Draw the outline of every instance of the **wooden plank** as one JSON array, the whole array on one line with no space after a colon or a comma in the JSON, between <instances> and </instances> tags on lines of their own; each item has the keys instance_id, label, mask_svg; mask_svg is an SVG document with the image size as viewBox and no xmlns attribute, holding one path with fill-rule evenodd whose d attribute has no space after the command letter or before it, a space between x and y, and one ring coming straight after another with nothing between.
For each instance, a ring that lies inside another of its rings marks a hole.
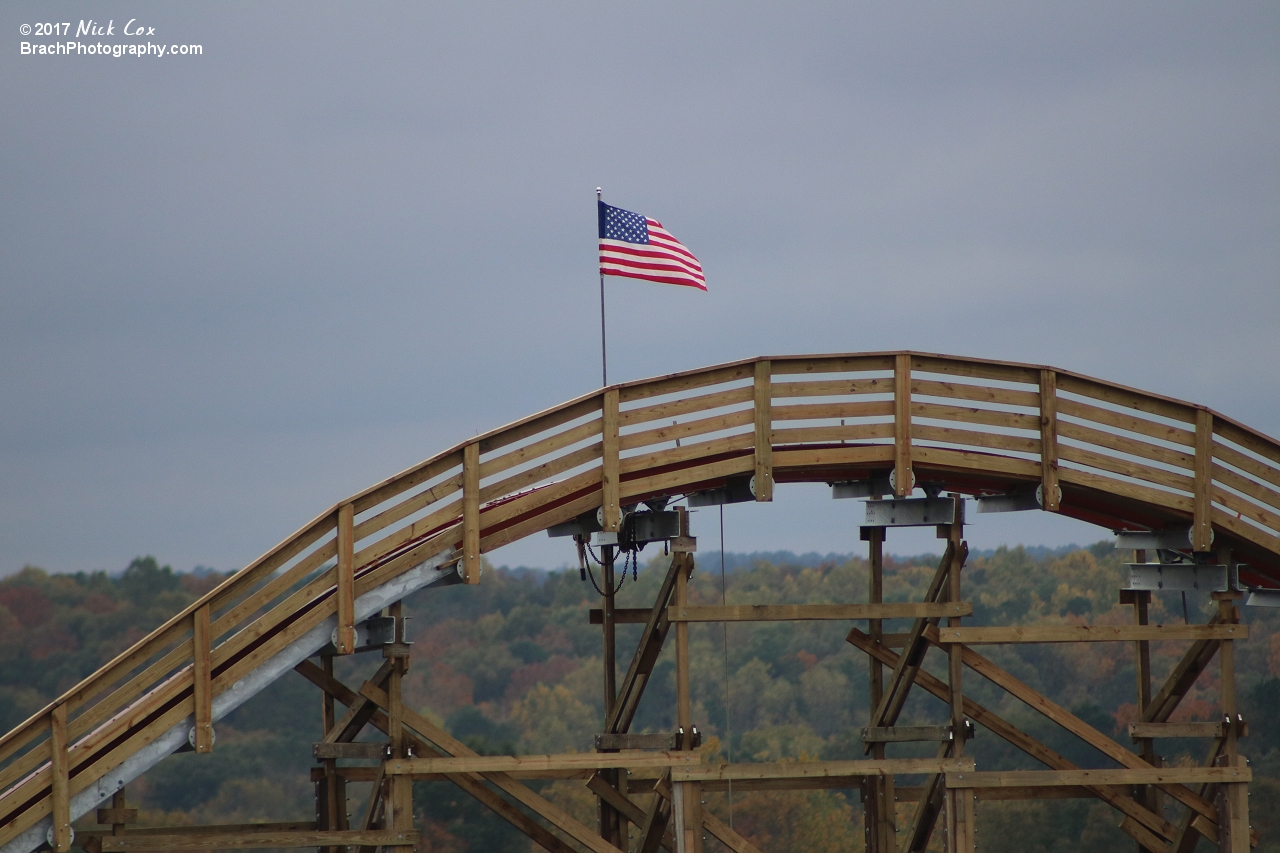
<instances>
[{"instance_id":1,"label":"wooden plank","mask_svg":"<svg viewBox=\"0 0 1280 853\"><path fill-rule=\"evenodd\" d=\"M1127 460L1072 445L1064 444L1059 447L1059 456L1061 460L1087 466L1123 476L1141 480L1185 492L1191 494L1194 488L1193 479L1184 475L1155 468L1136 461Z\"/></svg>"},{"instance_id":2,"label":"wooden plank","mask_svg":"<svg viewBox=\"0 0 1280 853\"><path fill-rule=\"evenodd\" d=\"M893 383L891 378L869 378L773 382L771 386L772 399L797 398L819 396L833 397L869 394L893 394Z\"/></svg>"},{"instance_id":3,"label":"wooden plank","mask_svg":"<svg viewBox=\"0 0 1280 853\"><path fill-rule=\"evenodd\" d=\"M861 731L861 740L865 743L915 742L926 741L952 741L952 727L948 725L929 725L927 726L907 726L863 727Z\"/></svg>"},{"instance_id":4,"label":"wooden plank","mask_svg":"<svg viewBox=\"0 0 1280 853\"><path fill-rule=\"evenodd\" d=\"M928 353L909 353L914 368L920 372L959 376L1000 381L1032 384L1036 383L1038 368L1034 366L1013 362L968 358Z\"/></svg>"},{"instance_id":5,"label":"wooden plank","mask_svg":"<svg viewBox=\"0 0 1280 853\"><path fill-rule=\"evenodd\" d=\"M366 742L356 743L336 740L313 743L313 757L317 760L336 759L381 760L387 757L389 747L388 743Z\"/></svg>"},{"instance_id":6,"label":"wooden plank","mask_svg":"<svg viewBox=\"0 0 1280 853\"><path fill-rule=\"evenodd\" d=\"M606 732L596 736L596 749L602 751L632 749L655 750L671 750L675 748L673 744L677 736L669 733L612 733Z\"/></svg>"},{"instance_id":7,"label":"wooden plank","mask_svg":"<svg viewBox=\"0 0 1280 853\"><path fill-rule=\"evenodd\" d=\"M753 408L754 428L754 472L755 498L757 502L772 502L773 489L772 458L771 372L769 360L763 360L756 363L754 381L754 404Z\"/></svg>"},{"instance_id":8,"label":"wooden plank","mask_svg":"<svg viewBox=\"0 0 1280 853\"><path fill-rule=\"evenodd\" d=\"M1058 387L1064 391L1141 412L1191 424L1195 422L1194 407L1180 401L1160 397L1140 391L1072 373L1059 371Z\"/></svg>"},{"instance_id":9,"label":"wooden plank","mask_svg":"<svg viewBox=\"0 0 1280 853\"><path fill-rule=\"evenodd\" d=\"M980 788L1033 786L1132 785L1182 785L1204 782L1248 782L1253 778L1249 767L1178 767L1156 768L1144 768L1025 771L994 771L946 773L946 785L951 788Z\"/></svg>"},{"instance_id":10,"label":"wooden plank","mask_svg":"<svg viewBox=\"0 0 1280 853\"><path fill-rule=\"evenodd\" d=\"M236 824L166 826L152 827L137 827L117 833L97 831L77 832L77 836L93 836L114 835L118 837L129 837L162 835L198 837L204 835L240 832L294 832L298 831L315 832L317 828L315 821L283 821L281 822L255 822ZM99 820L98 823L106 823L110 821ZM125 811L136 812L136 808ZM106 808L98 811L111 811Z\"/></svg>"},{"instance_id":11,"label":"wooden plank","mask_svg":"<svg viewBox=\"0 0 1280 853\"><path fill-rule=\"evenodd\" d=\"M1040 371L1039 407L1041 479L1042 508L1047 511L1060 511L1060 489L1058 479L1058 434L1056 376L1055 370L1044 369Z\"/></svg>"},{"instance_id":12,"label":"wooden plank","mask_svg":"<svg viewBox=\"0 0 1280 853\"><path fill-rule=\"evenodd\" d=\"M616 624L646 624L652 608L614 608L614 620ZM603 611L599 608L591 608L588 612L588 624L597 625L603 624Z\"/></svg>"},{"instance_id":13,"label":"wooden plank","mask_svg":"<svg viewBox=\"0 0 1280 853\"><path fill-rule=\"evenodd\" d=\"M868 619L919 618L935 618L971 615L973 611L973 602L892 602L876 604L748 605L703 605L669 608L668 617L672 622L745 622L831 620L843 621Z\"/></svg>"},{"instance_id":14,"label":"wooden plank","mask_svg":"<svg viewBox=\"0 0 1280 853\"><path fill-rule=\"evenodd\" d=\"M631 383L625 383L620 386L620 402L625 403L664 395L675 394L750 378L754 375L754 359L721 367L707 368Z\"/></svg>"},{"instance_id":15,"label":"wooden plank","mask_svg":"<svg viewBox=\"0 0 1280 853\"><path fill-rule=\"evenodd\" d=\"M1175 723L1163 722L1159 723L1133 722L1128 725L1130 736L1134 738L1212 738L1225 736L1225 726L1220 722L1187 722Z\"/></svg>"},{"instance_id":16,"label":"wooden plank","mask_svg":"<svg viewBox=\"0 0 1280 853\"><path fill-rule=\"evenodd\" d=\"M480 561L479 454L479 442L472 442L464 447L463 481L463 511L462 574L465 584L475 584L479 582L481 568Z\"/></svg>"},{"instance_id":17,"label":"wooden plank","mask_svg":"<svg viewBox=\"0 0 1280 853\"><path fill-rule=\"evenodd\" d=\"M1038 479L1040 475L1040 466L1038 460L1030 460L951 448L928 447L916 445L912 450L915 461L922 464L943 466L994 473L1003 473Z\"/></svg>"},{"instance_id":18,"label":"wooden plank","mask_svg":"<svg viewBox=\"0 0 1280 853\"><path fill-rule=\"evenodd\" d=\"M1060 467L1059 478L1061 482L1079 485L1153 505L1190 513L1193 509L1193 499L1189 496L1184 496L1114 479L1110 477L1074 468Z\"/></svg>"},{"instance_id":19,"label":"wooden plank","mask_svg":"<svg viewBox=\"0 0 1280 853\"><path fill-rule=\"evenodd\" d=\"M71 829L67 727L67 711L65 705L59 704L54 707L50 715L51 789L51 809L53 832L53 848L56 853L67 853L71 847Z\"/></svg>"},{"instance_id":20,"label":"wooden plank","mask_svg":"<svg viewBox=\"0 0 1280 853\"><path fill-rule=\"evenodd\" d=\"M174 850L205 850L361 846L412 846L418 842L421 834L415 830L367 830L291 832L281 831L252 832L243 830L225 833L193 834L103 836L101 840L103 853L123 853L128 850L144 853Z\"/></svg>"},{"instance_id":21,"label":"wooden plank","mask_svg":"<svg viewBox=\"0 0 1280 853\"><path fill-rule=\"evenodd\" d=\"M598 441L587 446L523 470L499 481L485 485L480 490L480 502L484 504L492 500L505 498L565 472L603 458L604 454L603 442Z\"/></svg>"},{"instance_id":22,"label":"wooden plank","mask_svg":"<svg viewBox=\"0 0 1280 853\"><path fill-rule=\"evenodd\" d=\"M689 635L687 622L675 623L675 653L677 724L686 739L691 737L692 726ZM694 567L692 555L685 554L684 558L672 560L678 567L675 572L675 582L671 605L678 609L686 609L688 605L688 581ZM681 513L681 534L687 534L687 514ZM677 818L675 830L678 834L681 830L680 822ZM692 740L681 744L682 748L688 748Z\"/></svg>"},{"instance_id":23,"label":"wooden plank","mask_svg":"<svg viewBox=\"0 0 1280 853\"><path fill-rule=\"evenodd\" d=\"M601 434L603 426L603 417L593 419L510 451L502 455L485 460L480 467L480 478L485 479L551 454Z\"/></svg>"},{"instance_id":24,"label":"wooden plank","mask_svg":"<svg viewBox=\"0 0 1280 853\"><path fill-rule=\"evenodd\" d=\"M425 508L461 491L463 483L462 470L458 470L453 476L445 478L391 506L381 512L359 523L355 529L355 539L359 541Z\"/></svg>"},{"instance_id":25,"label":"wooden plank","mask_svg":"<svg viewBox=\"0 0 1280 853\"><path fill-rule=\"evenodd\" d=\"M1039 419L1038 415L983 408L954 406L954 405L923 402L913 402L912 407L913 422L918 418L953 421L1025 430L1039 433Z\"/></svg>"},{"instance_id":26,"label":"wooden plank","mask_svg":"<svg viewBox=\"0 0 1280 853\"><path fill-rule=\"evenodd\" d=\"M1112 432L1101 430L1071 421L1058 421L1058 436L1100 447L1182 468L1190 472L1194 469L1194 456L1182 451L1164 447L1145 441L1131 438Z\"/></svg>"},{"instance_id":27,"label":"wooden plank","mask_svg":"<svg viewBox=\"0 0 1280 853\"><path fill-rule=\"evenodd\" d=\"M871 353L869 354L850 354L819 356L773 356L773 375L820 375L832 373L876 371L892 371L895 357L893 353Z\"/></svg>"},{"instance_id":28,"label":"wooden plank","mask_svg":"<svg viewBox=\"0 0 1280 853\"><path fill-rule=\"evenodd\" d=\"M665 442L673 442L693 436L723 431L754 424L754 415L750 408L737 411L645 430L621 434L619 441L620 450L630 450L647 447Z\"/></svg>"},{"instance_id":29,"label":"wooden plank","mask_svg":"<svg viewBox=\"0 0 1280 853\"><path fill-rule=\"evenodd\" d=\"M747 386L714 392L709 394L681 398L621 411L619 419L620 426L630 426L651 421L683 416L688 414L739 405L754 401L754 386Z\"/></svg>"},{"instance_id":30,"label":"wooden plank","mask_svg":"<svg viewBox=\"0 0 1280 853\"><path fill-rule=\"evenodd\" d=\"M353 528L354 508L352 504L348 503L341 506L338 511L337 530L337 572L336 576L337 598L337 637L336 648L339 655L351 654L355 647L354 608L354 533Z\"/></svg>"},{"instance_id":31,"label":"wooden plank","mask_svg":"<svg viewBox=\"0 0 1280 853\"><path fill-rule=\"evenodd\" d=\"M668 447L654 451L630 455L621 459L621 471L624 475L691 461L715 454L753 449L754 445L754 433L741 433L694 443L685 443L678 447Z\"/></svg>"},{"instance_id":32,"label":"wooden plank","mask_svg":"<svg viewBox=\"0 0 1280 853\"><path fill-rule=\"evenodd\" d=\"M1158 423L1147 419L1059 396L1057 402L1057 409L1060 414L1158 439L1170 443L1194 447L1195 440L1193 431L1178 427Z\"/></svg>"},{"instance_id":33,"label":"wooden plank","mask_svg":"<svg viewBox=\"0 0 1280 853\"><path fill-rule=\"evenodd\" d=\"M1185 625L1173 624L1169 625L1093 625L1089 626L1067 625L1040 625L981 627L942 627L938 629L939 642L944 644L959 643L970 645L1026 643L1057 643L1076 642L1206 640L1247 639L1248 625Z\"/></svg>"},{"instance_id":34,"label":"wooden plank","mask_svg":"<svg viewBox=\"0 0 1280 853\"><path fill-rule=\"evenodd\" d=\"M963 700L963 709L966 716L1034 759L1053 769L1077 769L1075 765L1063 756L1023 732L984 706L966 696ZM1090 787L1092 794L1107 802L1122 813L1171 838L1177 830L1173 824L1139 804L1131 797L1107 787ZM854 628L846 640L886 666L896 667L902 657L883 645L875 644L870 636ZM923 670L916 675L916 684L939 700L949 703L949 688L943 680Z\"/></svg>"},{"instance_id":35,"label":"wooden plank","mask_svg":"<svg viewBox=\"0 0 1280 853\"><path fill-rule=\"evenodd\" d=\"M770 432L773 445L788 444L800 444L839 441L854 441L891 439L895 436L893 423L858 423L846 425L775 429Z\"/></svg>"},{"instance_id":36,"label":"wooden plank","mask_svg":"<svg viewBox=\"0 0 1280 853\"><path fill-rule=\"evenodd\" d=\"M1235 490L1255 500L1280 510L1280 492L1275 491L1262 484L1238 474L1234 471L1216 463L1212 467L1212 475L1214 480L1224 486Z\"/></svg>"},{"instance_id":37,"label":"wooden plank","mask_svg":"<svg viewBox=\"0 0 1280 853\"><path fill-rule=\"evenodd\" d=\"M774 454L774 469L835 465L851 465L884 462L892 463L895 457L894 446L887 445L855 445L835 447L794 449L776 448Z\"/></svg>"},{"instance_id":38,"label":"wooden plank","mask_svg":"<svg viewBox=\"0 0 1280 853\"><path fill-rule=\"evenodd\" d=\"M1032 392L969 384L920 379L913 379L911 388L914 395L952 399L958 399L1035 409L1039 404L1039 395Z\"/></svg>"},{"instance_id":39,"label":"wooden plank","mask_svg":"<svg viewBox=\"0 0 1280 853\"><path fill-rule=\"evenodd\" d=\"M1215 485L1211 488L1210 492L1212 499L1223 506L1268 528L1274 532L1280 532L1280 516L1246 500Z\"/></svg>"},{"instance_id":40,"label":"wooden plank","mask_svg":"<svg viewBox=\"0 0 1280 853\"><path fill-rule=\"evenodd\" d=\"M193 673L195 749L197 753L210 753L213 747L212 705L209 621L209 609L207 605L198 609L193 616Z\"/></svg>"},{"instance_id":41,"label":"wooden plank","mask_svg":"<svg viewBox=\"0 0 1280 853\"><path fill-rule=\"evenodd\" d=\"M694 764L687 766L673 766L671 770L672 782L703 782L766 779L820 778L853 778L890 775L920 775L934 773L970 773L975 765L972 758L951 759L903 758L901 759L814 761L787 761L783 762Z\"/></svg>"},{"instance_id":42,"label":"wooden plank","mask_svg":"<svg viewBox=\"0 0 1280 853\"><path fill-rule=\"evenodd\" d=\"M697 764L700 760L700 753L687 751L677 752L662 751L637 753L598 753L594 752L541 755L500 755L399 759L387 761L385 773L391 775L510 772L514 771L535 772L590 769L663 768Z\"/></svg>"},{"instance_id":43,"label":"wooden plank","mask_svg":"<svg viewBox=\"0 0 1280 853\"><path fill-rule=\"evenodd\" d=\"M934 441L1038 455L1042 445L1039 439L996 433L991 433L921 424L912 424L912 440L916 442L921 441Z\"/></svg>"},{"instance_id":44,"label":"wooden plank","mask_svg":"<svg viewBox=\"0 0 1280 853\"><path fill-rule=\"evenodd\" d=\"M705 480L713 480L736 474L751 472L754 468L753 458L746 456L698 466L624 481L622 488L622 499L657 492L665 492Z\"/></svg>"},{"instance_id":45,"label":"wooden plank","mask_svg":"<svg viewBox=\"0 0 1280 853\"><path fill-rule=\"evenodd\" d=\"M1213 417L1207 409L1196 409L1194 493L1194 504L1192 534L1192 544L1194 552L1207 552L1211 550L1213 538L1211 510Z\"/></svg>"},{"instance_id":46,"label":"wooden plank","mask_svg":"<svg viewBox=\"0 0 1280 853\"><path fill-rule=\"evenodd\" d=\"M603 531L616 532L619 528L621 519L620 508L619 437L619 405L617 388L604 390L602 417L602 458L601 473L603 516Z\"/></svg>"},{"instance_id":47,"label":"wooden plank","mask_svg":"<svg viewBox=\"0 0 1280 853\"><path fill-rule=\"evenodd\" d=\"M822 403L808 403L773 406L773 421L811 420L845 418L890 417L894 416L894 402L889 400L882 401L857 401Z\"/></svg>"},{"instance_id":48,"label":"wooden plank","mask_svg":"<svg viewBox=\"0 0 1280 853\"><path fill-rule=\"evenodd\" d=\"M910 496L914 487L914 475L912 471L911 376L911 359L909 354L902 353L896 357L894 373L895 387L893 410L895 430L894 487L896 497Z\"/></svg>"},{"instance_id":49,"label":"wooden plank","mask_svg":"<svg viewBox=\"0 0 1280 853\"><path fill-rule=\"evenodd\" d=\"M1280 469L1274 468L1265 461L1253 458L1227 445L1215 441L1213 445L1214 458L1230 465L1273 486L1280 487ZM1219 419L1215 417L1215 429L1219 424Z\"/></svg>"}]
</instances>

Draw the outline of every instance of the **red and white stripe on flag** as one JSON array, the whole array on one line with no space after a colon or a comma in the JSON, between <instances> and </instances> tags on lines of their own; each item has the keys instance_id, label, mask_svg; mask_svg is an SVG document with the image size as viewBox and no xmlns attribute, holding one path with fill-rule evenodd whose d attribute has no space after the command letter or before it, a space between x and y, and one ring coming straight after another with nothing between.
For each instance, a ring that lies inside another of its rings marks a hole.
<instances>
[{"instance_id":1,"label":"red and white stripe on flag","mask_svg":"<svg viewBox=\"0 0 1280 853\"><path fill-rule=\"evenodd\" d=\"M599 242L600 256L600 273L635 278L661 283L694 287L706 291L705 279L701 265L695 256L655 220L645 217L648 234L648 243L637 243L621 240L601 238Z\"/></svg>"}]
</instances>

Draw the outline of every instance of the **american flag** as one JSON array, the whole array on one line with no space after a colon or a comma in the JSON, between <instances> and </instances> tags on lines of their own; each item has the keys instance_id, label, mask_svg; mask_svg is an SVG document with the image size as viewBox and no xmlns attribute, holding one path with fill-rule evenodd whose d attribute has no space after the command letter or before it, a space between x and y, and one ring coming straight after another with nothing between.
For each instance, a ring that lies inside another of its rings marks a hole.
<instances>
[{"instance_id":1,"label":"american flag","mask_svg":"<svg viewBox=\"0 0 1280 853\"><path fill-rule=\"evenodd\" d=\"M694 255L655 220L598 201L600 266L601 274L635 278L662 283L694 287L706 291L705 278L700 264Z\"/></svg>"}]
</instances>

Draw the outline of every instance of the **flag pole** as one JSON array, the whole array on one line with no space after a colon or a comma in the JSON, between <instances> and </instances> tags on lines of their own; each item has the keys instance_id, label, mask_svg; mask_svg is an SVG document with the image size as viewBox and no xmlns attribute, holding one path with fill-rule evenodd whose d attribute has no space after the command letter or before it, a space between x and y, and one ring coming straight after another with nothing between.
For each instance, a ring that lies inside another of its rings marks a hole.
<instances>
[{"instance_id":1,"label":"flag pole","mask_svg":"<svg viewBox=\"0 0 1280 853\"><path fill-rule=\"evenodd\" d=\"M600 273L600 299L601 321L602 365L602 386L608 386L607 375L607 357L606 334L605 307L605 291L604 274L602 270ZM598 205L601 200L602 188L597 187L597 197Z\"/></svg>"}]
</instances>

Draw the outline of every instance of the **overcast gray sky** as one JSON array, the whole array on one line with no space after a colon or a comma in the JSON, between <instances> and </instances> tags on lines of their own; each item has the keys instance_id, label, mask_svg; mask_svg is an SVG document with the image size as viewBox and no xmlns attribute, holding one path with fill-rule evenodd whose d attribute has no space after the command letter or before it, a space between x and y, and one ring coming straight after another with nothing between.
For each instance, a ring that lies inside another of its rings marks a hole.
<instances>
[{"instance_id":1,"label":"overcast gray sky","mask_svg":"<svg viewBox=\"0 0 1280 853\"><path fill-rule=\"evenodd\" d=\"M1209 405L1275 436L1280 433L1280 109L1280 5L1273 3L1105 3L602 4L238 3L7 3L0 7L0 330L0 574L34 563L51 570L115 569L148 552L177 567L241 567L333 502L466 437L596 388L599 381L594 196L659 219L703 260L710 292L614 279L609 285L612 377L627 380L759 354L911 348L1051 364ZM853 502L831 502L822 488L782 487L775 505L727 508L728 549L855 550ZM21 56L22 24L113 20L116 34L133 18L155 30L152 43L202 45L200 57ZM1026 512L973 527L974 544L1088 542L1105 532ZM555 566L572 557L562 543L537 538L493 554L495 562ZM889 545L908 553L934 544L907 538Z\"/></svg>"}]
</instances>

